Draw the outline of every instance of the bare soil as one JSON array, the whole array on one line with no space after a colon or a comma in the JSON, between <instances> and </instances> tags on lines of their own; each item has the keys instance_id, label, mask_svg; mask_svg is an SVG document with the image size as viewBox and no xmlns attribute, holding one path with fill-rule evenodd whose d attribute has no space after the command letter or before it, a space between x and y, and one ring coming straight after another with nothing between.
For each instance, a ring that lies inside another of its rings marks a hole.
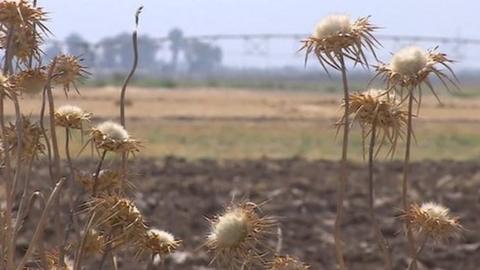
<instances>
[{"instance_id":1,"label":"bare soil","mask_svg":"<svg viewBox=\"0 0 480 270\"><path fill-rule=\"evenodd\" d=\"M163 269L187 270L196 269L216 269L208 264L211 257L201 246L210 226L204 217L212 217L234 198L239 199L246 198L257 203L265 202L264 211L268 214L277 217L281 223L282 239L282 253L294 255L310 264L312 270L335 270L334 244L332 234L335 215L335 193L338 174L338 163L331 161L309 161L299 158L275 160L268 159L233 161L198 160L193 161L172 157L162 159L141 159L131 163L133 183L138 187L134 193L135 201L151 225L171 232L184 241L177 254L167 259ZM410 198L414 202L435 201L449 207L453 215L459 216L465 229L459 238L427 247L420 257L420 269L451 270L477 270L480 263L480 164L476 162L425 161L413 164ZM347 262L352 270L369 270L382 269L380 253L373 239L367 208L367 170L363 164L352 164L348 187L348 199L345 204L347 213L343 225ZM377 200L376 205L382 228L394 251L395 269L406 269L404 230L399 219L402 164L398 162L377 164L376 169ZM127 260L120 256L120 269L146 269L146 264ZM45 168L36 172L39 179L48 179ZM94 163L83 161L83 167L93 170ZM276 239L272 239L271 245L276 245Z\"/></svg>"}]
</instances>

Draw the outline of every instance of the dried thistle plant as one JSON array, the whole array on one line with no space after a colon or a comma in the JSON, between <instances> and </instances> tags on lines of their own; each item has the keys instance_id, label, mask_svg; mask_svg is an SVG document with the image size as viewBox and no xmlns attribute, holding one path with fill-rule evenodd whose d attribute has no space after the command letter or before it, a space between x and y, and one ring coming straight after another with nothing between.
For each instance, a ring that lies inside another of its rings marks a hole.
<instances>
[{"instance_id":1,"label":"dried thistle plant","mask_svg":"<svg viewBox=\"0 0 480 270\"><path fill-rule=\"evenodd\" d=\"M109 151L117 153L134 153L139 151L140 143L137 141L131 138L127 131L121 125L111 121L107 121L98 125L91 130L91 136L94 143L97 148L105 151Z\"/></svg>"},{"instance_id":2,"label":"dried thistle plant","mask_svg":"<svg viewBox=\"0 0 480 270\"><path fill-rule=\"evenodd\" d=\"M221 268L236 269L240 269L240 267L244 267L248 268L253 265L265 265L264 256L270 252L265 238L272 233L271 229L275 226L276 222L273 218L266 216L261 216L259 212L258 206L252 203L241 203L232 205L226 208L225 212L211 220L211 231L207 238L205 245L214 255L212 262L216 262Z\"/></svg>"},{"instance_id":3,"label":"dried thistle plant","mask_svg":"<svg viewBox=\"0 0 480 270\"><path fill-rule=\"evenodd\" d=\"M371 136L375 128L375 144L376 150L374 149L376 156L384 145L388 144L390 147L387 153L394 156L398 140L404 137L407 124L408 113L399 102L397 98L386 90L374 89L370 89L363 92L358 92L350 94L350 104L348 116L352 118L352 123L358 122L362 130L362 139L364 146L368 136ZM345 117L344 115L338 123L338 126L344 125ZM345 102L343 102L341 107L345 107Z\"/></svg>"},{"instance_id":4,"label":"dried thistle plant","mask_svg":"<svg viewBox=\"0 0 480 270\"><path fill-rule=\"evenodd\" d=\"M34 95L42 92L45 86L47 80L46 67L39 67L37 68L27 69L19 72L14 76L14 80L18 89L20 93L25 93L29 95Z\"/></svg>"},{"instance_id":5,"label":"dried thistle plant","mask_svg":"<svg viewBox=\"0 0 480 270\"><path fill-rule=\"evenodd\" d=\"M316 26L313 35L303 41L304 45L300 50L305 50L305 64L312 53L315 54L319 62L328 74L327 66L341 72L344 94L344 118L342 148L341 161L341 166L338 184L336 204L337 204L337 211L334 228L335 253L338 266L340 270L346 270L346 266L344 256L341 224L343 220L344 210L344 202L349 169L347 164L348 156L349 128L349 110L350 112L349 89L347 75L347 68L345 59L351 59L355 65L359 64L368 67L368 63L365 51L369 52L376 58L375 50L376 46L380 45L372 33L378 28L369 22L369 17L360 18L353 22L348 16L342 15L330 15L321 20Z\"/></svg>"},{"instance_id":6,"label":"dried thistle plant","mask_svg":"<svg viewBox=\"0 0 480 270\"><path fill-rule=\"evenodd\" d=\"M29 117L23 116L23 134L21 160L28 160L32 158L36 158L40 154L44 153L45 147L41 141L43 137L42 129L40 127L37 123L32 123ZM16 123L9 123L5 130L6 134L5 140L8 142L10 149L3 149L10 151L15 155L17 155L17 148L18 142L16 128Z\"/></svg>"},{"instance_id":7,"label":"dried thistle plant","mask_svg":"<svg viewBox=\"0 0 480 270\"><path fill-rule=\"evenodd\" d=\"M142 238L140 242L136 244L137 248L136 253L136 257L140 257L148 252L153 257L158 256L162 257L173 253L180 245L181 241L175 239L174 235L168 232L162 230L154 229L149 229Z\"/></svg>"},{"instance_id":8,"label":"dried thistle plant","mask_svg":"<svg viewBox=\"0 0 480 270\"><path fill-rule=\"evenodd\" d=\"M389 64L382 64L376 68L376 77L381 77L387 85L387 90L393 90L397 92L401 98L402 103L408 100L406 141L402 187L402 202L404 211L408 211L409 206L408 197L408 184L411 171L410 161L411 151L411 143L413 132L413 128L412 119L414 115L413 110L414 101L418 104L417 111L420 110L422 95L422 85L426 85L437 99L439 99L429 78L433 76L440 80L448 90L448 83L458 87L453 79L457 80L450 65L453 61L447 58L445 54L436 51L437 48L427 51L415 46L410 46L402 49L394 54ZM414 257L416 253L416 246L415 239L410 224L406 223L408 246L410 257ZM443 71L439 67L445 68L450 74L451 78ZM414 259L413 269L418 269Z\"/></svg>"},{"instance_id":9,"label":"dried thistle plant","mask_svg":"<svg viewBox=\"0 0 480 270\"><path fill-rule=\"evenodd\" d=\"M101 234L97 231L92 229L93 230L89 230L86 236L85 242L84 249L85 254L90 255L98 255L103 254L105 249L107 240L105 236Z\"/></svg>"},{"instance_id":10,"label":"dried thistle plant","mask_svg":"<svg viewBox=\"0 0 480 270\"><path fill-rule=\"evenodd\" d=\"M115 195L107 195L93 198L87 204L87 211L94 213L95 217L93 223L96 228L103 233L106 234L108 239L106 244L115 244L111 249L112 249L130 242L135 243L140 242L147 231L145 220L133 201L129 199Z\"/></svg>"},{"instance_id":11,"label":"dried thistle plant","mask_svg":"<svg viewBox=\"0 0 480 270\"><path fill-rule=\"evenodd\" d=\"M35 7L30 1L26 0L2 0L0 3L0 23L3 25L1 29L2 31L6 31L6 27L18 28L22 26L27 26L32 28L37 25L43 32L48 32L48 30L44 23L47 19L46 14L41 7Z\"/></svg>"},{"instance_id":12,"label":"dried thistle plant","mask_svg":"<svg viewBox=\"0 0 480 270\"><path fill-rule=\"evenodd\" d=\"M40 46L43 42L42 36L32 28L28 26L21 26L23 27L16 28L13 34L11 41L10 47L13 52L12 56L16 57L18 63L24 64L28 64L31 58L40 61L42 53ZM0 37L0 46L4 48L8 48L8 35L3 35L5 36Z\"/></svg>"},{"instance_id":13,"label":"dried thistle plant","mask_svg":"<svg viewBox=\"0 0 480 270\"><path fill-rule=\"evenodd\" d=\"M408 210L402 214L402 218L412 225L412 228L418 233L427 234L435 240L441 241L456 235L462 230L458 217L451 217L449 209L441 205L432 202L428 202L420 205L412 204Z\"/></svg>"},{"instance_id":14,"label":"dried thistle plant","mask_svg":"<svg viewBox=\"0 0 480 270\"><path fill-rule=\"evenodd\" d=\"M99 174L97 181L98 181L97 188L98 194L115 194L119 195L125 193L125 191L133 188L133 185L129 182L123 179L122 178L119 172L107 169L102 169ZM78 179L84 188L88 192L92 194L95 183L95 174L91 175L80 175Z\"/></svg>"},{"instance_id":15,"label":"dried thistle plant","mask_svg":"<svg viewBox=\"0 0 480 270\"><path fill-rule=\"evenodd\" d=\"M289 256L277 256L270 264L267 269L270 270L308 270L311 268L305 264L297 259L293 257Z\"/></svg>"},{"instance_id":16,"label":"dried thistle plant","mask_svg":"<svg viewBox=\"0 0 480 270\"><path fill-rule=\"evenodd\" d=\"M421 100L421 86L426 85L434 96L440 101L430 79L431 75L440 80L447 90L450 90L449 84L457 88L456 77L450 65L454 62L445 54L437 51L437 47L426 51L421 48L414 46L410 46L402 49L394 54L389 64L382 64L376 67L377 76L383 79L387 86L388 90L393 89L397 90L402 97L410 95L410 92L417 88L419 89L417 100L420 106ZM440 68L446 68L447 73ZM405 89L409 91L405 94Z\"/></svg>"},{"instance_id":17,"label":"dried thistle plant","mask_svg":"<svg viewBox=\"0 0 480 270\"><path fill-rule=\"evenodd\" d=\"M56 57L53 82L58 85L62 86L67 95L69 91L73 87L77 93L79 93L77 85L77 82L82 79L87 77L89 74L86 69L81 63L81 59L75 56L63 54Z\"/></svg>"},{"instance_id":18,"label":"dried thistle plant","mask_svg":"<svg viewBox=\"0 0 480 270\"><path fill-rule=\"evenodd\" d=\"M420 205L416 204L412 204L406 212L405 210L401 216L409 226L408 228L412 228L416 233L423 236L423 240L419 247L412 256L412 260L408 267L409 270L414 268L419 257L429 239L432 239L436 242L440 242L459 234L462 229L459 218L451 216L448 208L432 202L428 202Z\"/></svg>"},{"instance_id":19,"label":"dried thistle plant","mask_svg":"<svg viewBox=\"0 0 480 270\"><path fill-rule=\"evenodd\" d=\"M83 130L83 124L90 121L92 114L84 111L84 110L77 106L69 105L63 105L58 108L54 113L55 121L56 125L61 126L66 128Z\"/></svg>"}]
</instances>

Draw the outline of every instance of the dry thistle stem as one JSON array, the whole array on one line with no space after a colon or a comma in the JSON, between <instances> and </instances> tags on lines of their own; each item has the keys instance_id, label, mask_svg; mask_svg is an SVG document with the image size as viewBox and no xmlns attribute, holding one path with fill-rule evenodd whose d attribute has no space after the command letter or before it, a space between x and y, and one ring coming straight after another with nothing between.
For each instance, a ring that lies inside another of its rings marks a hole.
<instances>
[{"instance_id":1,"label":"dry thistle stem","mask_svg":"<svg viewBox=\"0 0 480 270\"><path fill-rule=\"evenodd\" d=\"M268 268L270 270L307 270L311 268L305 264L297 259L290 256L277 256Z\"/></svg>"},{"instance_id":2,"label":"dry thistle stem","mask_svg":"<svg viewBox=\"0 0 480 270\"><path fill-rule=\"evenodd\" d=\"M45 86L47 80L46 75L45 67L38 67L40 68L29 69L21 71L15 75L14 80L18 89L21 93L25 93L30 95L34 95L42 92Z\"/></svg>"},{"instance_id":3,"label":"dry thistle stem","mask_svg":"<svg viewBox=\"0 0 480 270\"><path fill-rule=\"evenodd\" d=\"M37 123L31 123L31 120L27 116L23 116L23 144L23 152L21 155L22 160L28 160L33 157L37 157L38 153L44 153L45 147L40 140L43 136L42 130ZM16 151L18 143L17 138L16 127L16 123L10 123L6 128L6 139L11 150L16 156Z\"/></svg>"},{"instance_id":4,"label":"dry thistle stem","mask_svg":"<svg viewBox=\"0 0 480 270\"><path fill-rule=\"evenodd\" d=\"M421 48L414 46L410 46L402 49L394 54L389 64L382 64L376 67L377 76L381 77L385 81L388 90L394 89L398 90L407 89L410 91L418 87L421 91L421 85L425 84L438 99L438 96L429 78L430 75L433 75L441 81L448 91L450 90L449 83L457 88L456 77L450 65L453 61L448 58L444 53L437 52L437 47L426 51ZM421 92L420 90L418 100L419 104L421 100ZM450 77L441 68L445 68L449 73ZM403 91L400 92L403 98Z\"/></svg>"},{"instance_id":5,"label":"dry thistle stem","mask_svg":"<svg viewBox=\"0 0 480 270\"><path fill-rule=\"evenodd\" d=\"M78 94L78 88L76 82L88 76L89 74L84 66L81 65L81 59L75 56L63 54L56 57L56 65L55 65L53 81L55 84L63 86L66 95L70 90L72 86Z\"/></svg>"},{"instance_id":6,"label":"dry thistle stem","mask_svg":"<svg viewBox=\"0 0 480 270\"><path fill-rule=\"evenodd\" d=\"M387 143L391 145L389 153L394 155L398 139L404 137L407 123L408 112L401 105L394 95L385 90L374 89L370 89L366 91L350 94L350 103L348 117L353 116L353 122L357 121L362 129L362 138L364 143L367 136L372 132L372 128L376 127L376 137L378 140L376 144L377 148L377 152ZM345 116L337 123L342 126L345 122ZM345 106L344 102L341 106Z\"/></svg>"},{"instance_id":7,"label":"dry thistle stem","mask_svg":"<svg viewBox=\"0 0 480 270\"><path fill-rule=\"evenodd\" d=\"M55 120L56 125L72 129L78 129L83 130L83 123L89 121L92 114L84 111L80 107L71 105L63 105L56 110L54 114Z\"/></svg>"},{"instance_id":8,"label":"dry thistle stem","mask_svg":"<svg viewBox=\"0 0 480 270\"><path fill-rule=\"evenodd\" d=\"M457 217L452 217L448 208L432 202L424 203L420 206L416 204L412 204L408 210L402 214L402 218L406 220L410 224L413 229L419 233L424 233L436 240L443 240L456 235L462 230L462 228Z\"/></svg>"},{"instance_id":9,"label":"dry thistle stem","mask_svg":"<svg viewBox=\"0 0 480 270\"><path fill-rule=\"evenodd\" d=\"M99 174L97 190L98 194L120 194L124 192L126 188L130 188L132 184L122 179L121 175L119 172L107 169L102 169ZM87 192L91 193L95 184L95 174L91 175L81 175L77 178L81 183Z\"/></svg>"},{"instance_id":10,"label":"dry thistle stem","mask_svg":"<svg viewBox=\"0 0 480 270\"><path fill-rule=\"evenodd\" d=\"M337 70L342 69L339 57L341 56L352 60L356 63L368 66L367 59L364 50L370 51L376 57L374 49L379 43L371 33L378 28L369 22L369 17L358 18L354 23L347 15L329 15L320 21L316 26L312 36L302 41L304 45L301 49L306 51L305 62L306 63L311 53L314 53L323 67L327 71L325 64Z\"/></svg>"},{"instance_id":11,"label":"dry thistle stem","mask_svg":"<svg viewBox=\"0 0 480 270\"><path fill-rule=\"evenodd\" d=\"M105 195L107 196L93 198L87 205L87 210L95 214L94 225L104 234L109 236L109 240L106 244L111 243L116 247L129 242L136 243L141 242L147 230L143 216L135 205L130 199L121 197L116 195Z\"/></svg>"},{"instance_id":12,"label":"dry thistle stem","mask_svg":"<svg viewBox=\"0 0 480 270\"><path fill-rule=\"evenodd\" d=\"M138 245L136 255L138 257L142 256L147 250L151 254L155 256L160 256L160 257L168 255L174 252L180 245L180 241L176 240L172 234L162 230L154 229L149 229L142 238L141 242L136 245Z\"/></svg>"},{"instance_id":13,"label":"dry thistle stem","mask_svg":"<svg viewBox=\"0 0 480 270\"><path fill-rule=\"evenodd\" d=\"M138 152L140 146L139 142L131 138L127 131L119 124L111 121L107 121L98 125L91 130L91 136L93 141L98 149L119 153L131 153Z\"/></svg>"},{"instance_id":14,"label":"dry thistle stem","mask_svg":"<svg viewBox=\"0 0 480 270\"><path fill-rule=\"evenodd\" d=\"M214 254L213 261L223 268L236 269L240 269L239 267L248 267L252 265L264 265L263 256L269 252L265 237L269 234L276 223L272 218L265 216L260 216L258 212L258 206L252 203L242 203L237 205L233 205L227 208L223 214L214 218L211 222L211 231L207 238L206 245Z\"/></svg>"}]
</instances>

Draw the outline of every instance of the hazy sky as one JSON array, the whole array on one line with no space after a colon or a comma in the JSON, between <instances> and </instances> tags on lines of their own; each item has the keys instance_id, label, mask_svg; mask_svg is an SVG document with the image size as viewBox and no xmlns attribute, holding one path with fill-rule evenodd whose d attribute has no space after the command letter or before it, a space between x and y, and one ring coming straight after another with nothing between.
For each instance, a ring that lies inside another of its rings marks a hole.
<instances>
[{"instance_id":1,"label":"hazy sky","mask_svg":"<svg viewBox=\"0 0 480 270\"><path fill-rule=\"evenodd\" d=\"M39 0L39 4L51 13L49 25L56 39L62 39L72 32L76 32L93 42L107 36L111 36L124 31L130 31L133 27L133 14L138 6L142 4L146 7L141 18L140 33L147 34L156 37L165 36L171 28L178 27L182 28L186 35L211 34L281 33L310 33L318 20L329 13L344 13L355 17L372 15L372 22L383 27L379 32L385 34L419 35L472 38L480 39L479 20L480 1L476 0L328 0L142 0ZM474 46L461 51L469 53L468 59L474 64L480 61L472 61L470 54L476 54L475 60L480 46Z\"/></svg>"},{"instance_id":2,"label":"hazy sky","mask_svg":"<svg viewBox=\"0 0 480 270\"><path fill-rule=\"evenodd\" d=\"M104 36L131 29L133 12L142 3L145 7L141 24L141 32L158 36L163 35L173 27L181 27L188 34L249 33L297 33L310 32L317 20L329 13L345 13L354 17L372 15L372 21L386 28L381 32L393 34L411 34L449 36L458 36L480 38L478 14L480 7L480 1L473 0L359 0L211 0L78 0L38 0L51 14L50 25L58 38L62 38L74 31L92 40L97 40Z\"/></svg>"}]
</instances>

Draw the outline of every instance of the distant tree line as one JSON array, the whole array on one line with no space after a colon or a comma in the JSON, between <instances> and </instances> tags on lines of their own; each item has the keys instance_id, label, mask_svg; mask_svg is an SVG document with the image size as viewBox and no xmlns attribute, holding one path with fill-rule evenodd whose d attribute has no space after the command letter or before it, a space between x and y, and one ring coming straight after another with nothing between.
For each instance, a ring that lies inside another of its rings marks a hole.
<instances>
[{"instance_id":1,"label":"distant tree line","mask_svg":"<svg viewBox=\"0 0 480 270\"><path fill-rule=\"evenodd\" d=\"M168 42L162 43L158 40L147 35L140 35L138 39L139 51L139 71L146 74L159 72L174 73L209 73L221 67L223 54L221 48L198 40L186 39L181 29L172 29L168 35ZM86 66L96 69L104 73L113 73L126 72L130 68L133 61L133 54L131 34L126 33L122 33L115 36L104 38L94 45L78 34L71 34L62 42L52 42L48 44L44 51L47 58L51 58L62 51L82 58ZM168 57L163 54L160 58L160 51L168 50Z\"/></svg>"}]
</instances>

